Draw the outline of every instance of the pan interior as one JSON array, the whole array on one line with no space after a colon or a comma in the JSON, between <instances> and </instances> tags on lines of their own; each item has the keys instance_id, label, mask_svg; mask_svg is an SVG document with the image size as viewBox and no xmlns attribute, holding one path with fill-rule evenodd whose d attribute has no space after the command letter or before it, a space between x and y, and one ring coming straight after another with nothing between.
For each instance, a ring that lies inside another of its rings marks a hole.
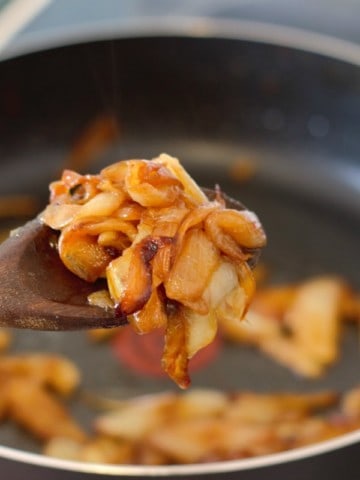
<instances>
[{"instance_id":1,"label":"pan interior","mask_svg":"<svg viewBox=\"0 0 360 480\"><path fill-rule=\"evenodd\" d=\"M342 62L282 47L233 40L177 38L145 38L98 42L55 49L4 62L0 66L0 189L3 194L29 193L39 196L43 205L47 197L47 185L61 170L71 146L86 124L99 114L109 112L116 117L120 130L120 139L89 166L89 171L96 171L106 164L122 158L150 158L163 151L179 157L199 184L210 187L217 183L230 195L240 200L258 214L268 234L269 244L261 259L271 268L271 280L275 283L301 280L311 275L334 273L346 277L355 288L360 288L359 268L356 261L360 231L360 163L359 159L360 145L360 73L358 68ZM358 363L360 355L355 327L350 327L345 330L340 361L317 382L299 378L250 348L224 345L210 367L193 373L193 386L228 390L243 389L259 391L313 391L330 388L342 391L359 383ZM121 398L176 388L166 379L140 375L117 362L108 344L92 345L84 333L59 333L15 331L13 352L46 351L62 353L75 361L83 372L83 390L115 398ZM39 451L39 445L31 436L9 424L0 427L0 444L30 451ZM80 394L68 405L84 425L90 425L93 415ZM255 168L255 174L248 182L238 182L231 173L232 166L239 161L250 162Z\"/></svg>"}]
</instances>

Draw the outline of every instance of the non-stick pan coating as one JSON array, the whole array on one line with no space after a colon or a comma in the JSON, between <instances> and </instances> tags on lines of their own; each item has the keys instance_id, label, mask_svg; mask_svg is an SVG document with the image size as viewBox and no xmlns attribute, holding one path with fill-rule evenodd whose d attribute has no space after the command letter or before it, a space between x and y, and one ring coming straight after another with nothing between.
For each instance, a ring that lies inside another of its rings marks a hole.
<instances>
[{"instance_id":1,"label":"non-stick pan coating","mask_svg":"<svg viewBox=\"0 0 360 480\"><path fill-rule=\"evenodd\" d=\"M212 187L216 183L259 215L268 234L269 244L261 259L270 267L272 282L294 281L316 274L333 273L345 276L355 288L360 288L358 249L360 234L359 170L360 166L360 68L341 61L282 47L235 40L154 37L97 42L37 53L0 63L0 193L34 193L46 202L47 185L61 170L66 154L86 123L100 113L111 112L119 119L121 139L90 168L94 172L107 163L124 158L149 158L163 151L179 157L200 184ZM358 384L360 352L355 327L345 332L340 361L319 382L301 379L251 349L226 345L210 366L193 374L193 385L231 390L236 389L310 391L329 388L341 391ZM174 388L168 380L141 376L118 363L108 345L92 346L82 333L25 332L16 332L14 351L54 351L66 354L77 362L83 372L85 389L108 395L122 397ZM257 479L272 472L273 478L304 478L312 472L313 478L340 478L342 469L353 461L353 473L360 471L356 461L356 445L345 449L285 465L241 472L241 479ZM24 464L0 459L12 479L22 478L29 472L49 478L83 478L82 474L51 472ZM28 451L38 451L39 445L27 434L7 425L0 427L0 443ZM245 159L256 164L255 177L241 184L230 176L230 166L236 161ZM76 398L71 407L83 424L89 424L92 414ZM238 473L225 473L207 478L240 478Z\"/></svg>"}]
</instances>

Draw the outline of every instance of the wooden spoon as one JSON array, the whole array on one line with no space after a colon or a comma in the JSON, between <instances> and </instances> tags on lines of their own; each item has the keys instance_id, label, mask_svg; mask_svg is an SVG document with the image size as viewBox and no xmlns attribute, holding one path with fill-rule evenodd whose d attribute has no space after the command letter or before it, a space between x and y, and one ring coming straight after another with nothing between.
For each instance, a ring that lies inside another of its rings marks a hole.
<instances>
[{"instance_id":1,"label":"wooden spoon","mask_svg":"<svg viewBox=\"0 0 360 480\"><path fill-rule=\"evenodd\" d=\"M50 228L42 224L38 219L34 219L18 229L0 246L0 277L3 281L0 285L0 325L21 328L26 328L44 330L72 330L99 327L111 327L119 325L119 319L114 318L114 313L87 304L87 296L100 287L84 281L69 271L62 262L55 248L51 247L51 238L54 234Z\"/></svg>"},{"instance_id":2,"label":"wooden spoon","mask_svg":"<svg viewBox=\"0 0 360 480\"><path fill-rule=\"evenodd\" d=\"M41 223L38 219L34 219L18 229L0 246L0 326L41 330L76 330L92 328L105 328L118 326L124 323L124 319L115 317L113 311L107 311L101 308L89 305L87 299L89 294L102 288L100 283L91 284L74 275L63 264L55 248L51 246L51 241L54 236L54 231ZM244 209L244 205L226 196L227 205L232 208ZM257 253L252 259L252 267L257 262ZM215 193L205 190L209 197L213 197Z\"/></svg>"}]
</instances>

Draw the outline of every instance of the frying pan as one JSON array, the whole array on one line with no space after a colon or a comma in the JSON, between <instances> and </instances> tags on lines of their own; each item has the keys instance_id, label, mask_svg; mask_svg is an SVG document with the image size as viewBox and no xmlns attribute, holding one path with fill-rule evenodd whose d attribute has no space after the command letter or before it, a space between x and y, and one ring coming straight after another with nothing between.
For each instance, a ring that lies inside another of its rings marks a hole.
<instances>
[{"instance_id":1,"label":"frying pan","mask_svg":"<svg viewBox=\"0 0 360 480\"><path fill-rule=\"evenodd\" d=\"M179 157L200 185L212 187L216 183L258 213L268 234L269 244L262 258L271 268L273 282L300 280L318 273L335 273L345 276L354 287L359 289L358 247L360 236L360 49L318 36L311 37L295 32L262 28L244 29L231 22L231 32L225 22L207 31L202 22L202 31L171 30L165 34L160 28L130 35L126 32L91 32L81 39L62 38L50 48L43 44L33 51L4 60L0 65L0 188L2 194L21 193L37 194L45 203L47 196L47 184L59 174L67 153L87 122L103 112L112 112L118 119L121 134L118 141L88 169L96 171L107 163L123 158L150 158L164 151ZM234 479L256 480L261 478L292 479L315 478L319 479L360 478L360 465L358 459L360 431L324 443L271 456L202 465L156 467L93 465L47 458L37 453L39 447L29 435L7 424L0 427L0 468L4 479L98 479L108 477L129 478ZM345 331L340 361L318 382L301 379L250 349L224 345L210 367L193 372L193 385L229 390L248 389L259 391L316 391L325 387L342 391L359 383L359 349L355 331ZM167 379L145 376L116 361L109 346L90 346L83 333L22 332L15 332L14 351L57 351L75 360L84 373L83 388L101 393L127 396L173 388ZM256 166L254 179L240 184L229 174L231 166L240 159L250 161ZM90 421L91 413L75 399L70 408L85 425Z\"/></svg>"}]
</instances>

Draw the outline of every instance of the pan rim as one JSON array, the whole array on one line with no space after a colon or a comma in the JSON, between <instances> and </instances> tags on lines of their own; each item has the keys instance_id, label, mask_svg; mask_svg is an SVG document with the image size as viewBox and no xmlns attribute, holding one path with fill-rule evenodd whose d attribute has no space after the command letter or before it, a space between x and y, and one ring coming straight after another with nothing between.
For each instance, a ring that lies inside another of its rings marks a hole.
<instances>
[{"instance_id":1,"label":"pan rim","mask_svg":"<svg viewBox=\"0 0 360 480\"><path fill-rule=\"evenodd\" d=\"M104 23L100 25L76 26L65 29L58 29L52 32L48 31L25 39L0 52L0 61L9 60L21 56L61 47L96 41L104 41L112 39L126 39L160 37L172 37L208 39L228 39L279 46L323 56L355 65L360 67L360 45L350 41L298 28L248 20L223 20L204 17L168 17L137 18L133 21ZM203 464L152 466L98 464L58 459L38 454L0 445L0 458L7 460L44 468L90 474L99 474L111 476L131 476L156 477L190 475L202 475L249 470L268 467L309 458L353 445L360 442L360 430L315 444L278 453L251 458Z\"/></svg>"},{"instance_id":2,"label":"pan rim","mask_svg":"<svg viewBox=\"0 0 360 480\"><path fill-rule=\"evenodd\" d=\"M355 42L338 37L301 28L266 22L239 19L233 20L197 16L193 17L189 16L155 16L150 18L144 17L122 21L118 19L102 22L98 24L76 25L46 30L35 33L29 33L19 37L15 42L0 49L0 61L8 60L21 56L45 50L51 50L60 47L68 46L96 41L159 37L177 37L207 39L205 38L239 40L285 47L331 58L351 64L360 66L360 45Z\"/></svg>"},{"instance_id":3,"label":"pan rim","mask_svg":"<svg viewBox=\"0 0 360 480\"><path fill-rule=\"evenodd\" d=\"M127 476L158 477L188 475L202 475L250 470L268 467L311 458L350 446L360 442L360 429L313 445L301 447L286 451L252 458L208 463L181 465L144 466L140 465L118 465L90 463L48 457L37 453L27 452L13 448L0 445L0 458L34 466L53 469L60 471L70 471L79 473L98 474L113 476Z\"/></svg>"}]
</instances>

